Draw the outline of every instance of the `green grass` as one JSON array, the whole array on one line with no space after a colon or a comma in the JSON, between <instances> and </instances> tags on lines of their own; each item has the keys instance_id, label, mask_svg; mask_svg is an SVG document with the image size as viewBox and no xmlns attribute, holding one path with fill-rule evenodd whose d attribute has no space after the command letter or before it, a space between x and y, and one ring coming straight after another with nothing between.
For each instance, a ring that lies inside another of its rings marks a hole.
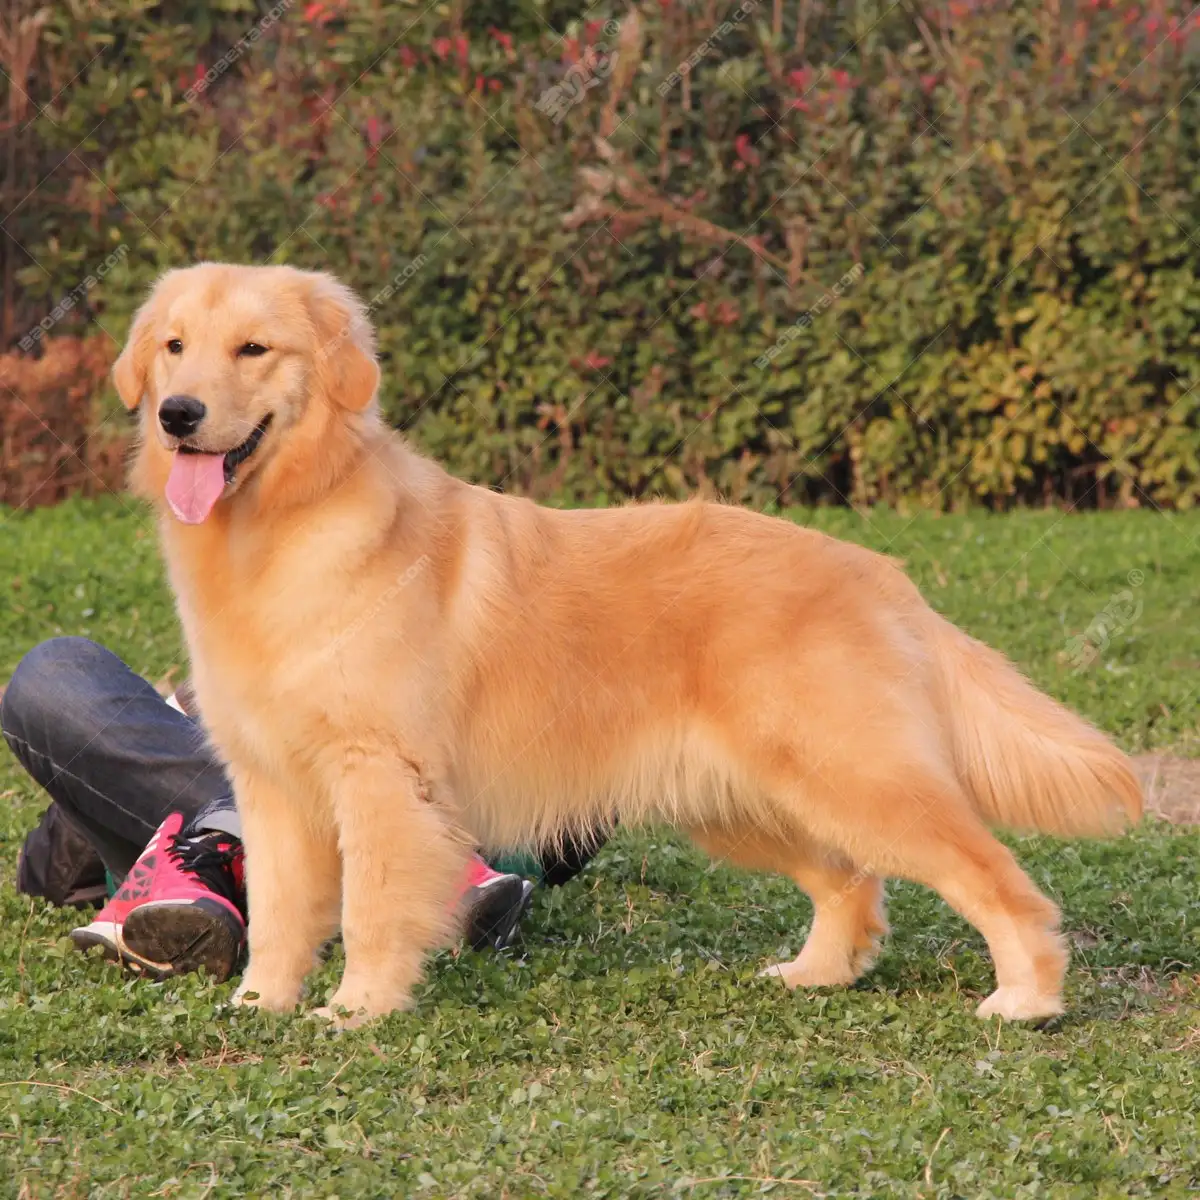
<instances>
[{"instance_id":1,"label":"green grass","mask_svg":"<svg viewBox=\"0 0 1200 1200\"><path fill-rule=\"evenodd\" d=\"M538 898L517 956L440 955L412 1011L359 1031L337 1035L303 1017L277 1018L227 1008L230 989L193 978L162 985L126 980L105 964L78 956L64 939L72 917L18 896L11 886L17 848L42 802L8 757L0 755L0 1194L36 1196L716 1196L784 1195L1064 1197L1183 1196L1200 1187L1197 849L1200 835L1149 822L1120 843L1014 842L1034 878L1062 904L1074 947L1066 1018L1044 1031L980 1024L970 1011L992 983L981 939L931 894L910 885L889 886L894 933L876 970L852 991L790 996L753 974L765 959L797 951L811 915L807 901L786 882L709 865L694 849L660 831L619 835L582 879ZM806 519L901 557L935 606L1018 661L1038 683L1112 731L1126 748L1194 751L1200 678L1200 515L1123 514L908 517L826 511ZM0 519L0 679L33 641L61 632L88 632L154 679L183 660L146 519L124 502L107 501ZM1073 670L1067 646L1137 573L1140 611L1087 671ZM341 962L336 950L314 988L327 994Z\"/></svg>"}]
</instances>

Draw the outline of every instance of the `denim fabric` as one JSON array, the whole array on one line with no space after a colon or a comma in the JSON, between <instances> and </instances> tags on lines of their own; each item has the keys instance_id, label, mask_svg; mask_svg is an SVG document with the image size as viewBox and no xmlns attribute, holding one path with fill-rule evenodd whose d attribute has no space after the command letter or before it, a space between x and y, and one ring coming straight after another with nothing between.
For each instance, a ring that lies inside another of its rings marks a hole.
<instances>
[{"instance_id":1,"label":"denim fabric","mask_svg":"<svg viewBox=\"0 0 1200 1200\"><path fill-rule=\"evenodd\" d=\"M170 813L178 810L192 827L240 834L229 781L196 723L166 703L151 686L106 649L84 638L62 637L40 644L22 659L0 703L0 729L17 759L94 846L112 875L123 876L147 844L154 831Z\"/></svg>"}]
</instances>

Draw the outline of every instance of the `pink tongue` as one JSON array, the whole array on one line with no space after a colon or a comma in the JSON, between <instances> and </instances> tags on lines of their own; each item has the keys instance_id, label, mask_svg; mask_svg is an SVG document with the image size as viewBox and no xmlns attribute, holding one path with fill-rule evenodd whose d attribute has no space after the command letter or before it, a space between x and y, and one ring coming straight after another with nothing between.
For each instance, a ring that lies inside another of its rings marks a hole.
<instances>
[{"instance_id":1,"label":"pink tongue","mask_svg":"<svg viewBox=\"0 0 1200 1200\"><path fill-rule=\"evenodd\" d=\"M225 489L224 455L176 452L166 487L166 498L175 516L186 524L201 524L207 517Z\"/></svg>"}]
</instances>

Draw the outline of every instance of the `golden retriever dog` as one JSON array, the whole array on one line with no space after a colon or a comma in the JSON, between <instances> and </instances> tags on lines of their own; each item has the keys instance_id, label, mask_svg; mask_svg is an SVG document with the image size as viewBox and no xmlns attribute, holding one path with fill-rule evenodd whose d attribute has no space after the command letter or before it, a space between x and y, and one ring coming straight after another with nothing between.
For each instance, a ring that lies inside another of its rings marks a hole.
<instances>
[{"instance_id":1,"label":"golden retriever dog","mask_svg":"<svg viewBox=\"0 0 1200 1200\"><path fill-rule=\"evenodd\" d=\"M888 558L799 526L725 504L693 502L562 512L460 481L414 451L380 419L372 330L361 302L333 277L294 269L204 264L165 275L137 316L113 377L126 406L142 406L133 487L155 505L204 725L229 769L245 829L251 958L238 998L274 1010L293 1010L321 945L341 926L347 964L325 1014L352 1023L408 1005L426 953L452 935L456 895L471 846L527 846L610 821L668 823L715 855L791 878L812 897L815 919L799 957L768 970L792 988L849 985L868 969L885 930L883 879L894 875L928 885L982 932L998 982L978 1014L1033 1020L1061 1012L1066 956L1054 904L1041 895L988 825L1103 836L1140 817L1142 793L1126 758L1094 728L1033 688L1005 659L943 620Z\"/></svg>"}]
</instances>

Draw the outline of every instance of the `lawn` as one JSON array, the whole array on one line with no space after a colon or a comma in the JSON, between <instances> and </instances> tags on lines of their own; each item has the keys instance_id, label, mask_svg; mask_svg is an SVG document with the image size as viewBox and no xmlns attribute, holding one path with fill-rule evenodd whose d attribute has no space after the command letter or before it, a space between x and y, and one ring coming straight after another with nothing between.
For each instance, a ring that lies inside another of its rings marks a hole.
<instances>
[{"instance_id":1,"label":"lawn","mask_svg":"<svg viewBox=\"0 0 1200 1200\"><path fill-rule=\"evenodd\" d=\"M981 939L931 894L908 884L889 885L893 934L876 970L853 991L791 996L754 973L764 960L797 952L811 915L807 900L786 882L715 866L665 831L621 833L580 880L537 899L521 950L503 957L444 953L432 963L414 1011L341 1035L311 1021L230 1010L230 989L193 978L162 985L124 979L109 965L79 957L65 938L73 917L18 896L11 885L18 846L42 801L0 749L0 1195L29 1196L655 1196L1074 1197L1185 1196L1200 1188L1199 832L1150 820L1122 842L1013 841L1033 877L1061 903L1074 949L1066 1017L1042 1030L978 1023L971 1010L992 983ZM1145 513L922 516L824 511L793 516L901 557L936 608L1013 657L1038 683L1111 731L1128 750L1198 755L1200 516ZM181 669L182 653L146 517L117 499L0 518L0 682L31 643L57 633L84 633L106 643L155 681ZM341 962L336 949L314 987L327 993ZM1091 628L1092 662L1081 667L1078 635Z\"/></svg>"}]
</instances>

